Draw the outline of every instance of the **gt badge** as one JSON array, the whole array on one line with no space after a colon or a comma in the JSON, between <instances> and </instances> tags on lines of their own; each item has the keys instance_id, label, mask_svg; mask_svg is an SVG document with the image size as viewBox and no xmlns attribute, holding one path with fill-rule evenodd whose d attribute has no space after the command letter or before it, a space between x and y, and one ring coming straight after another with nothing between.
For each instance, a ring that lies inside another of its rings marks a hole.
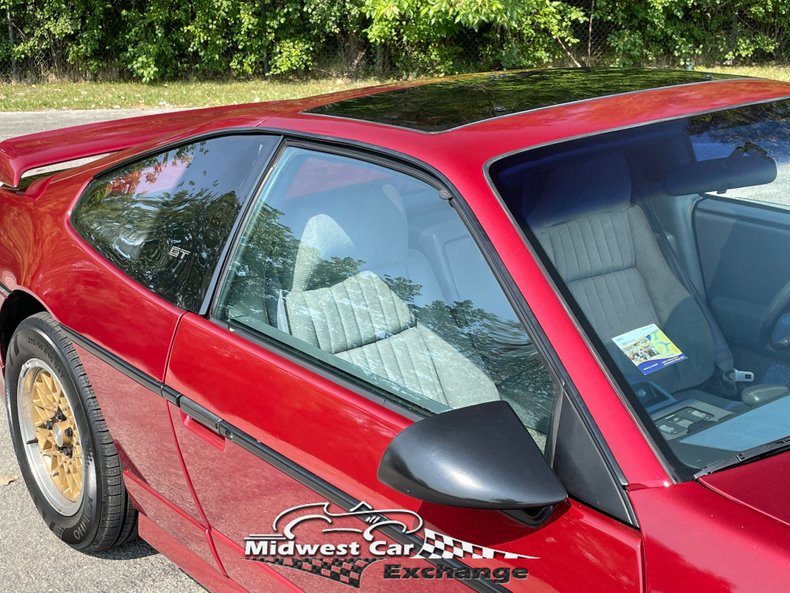
<instances>
[{"instance_id":1,"label":"gt badge","mask_svg":"<svg viewBox=\"0 0 790 593\"><path fill-rule=\"evenodd\" d=\"M187 250L181 248L177 246L172 246L169 251L169 256L182 260L192 253Z\"/></svg>"}]
</instances>

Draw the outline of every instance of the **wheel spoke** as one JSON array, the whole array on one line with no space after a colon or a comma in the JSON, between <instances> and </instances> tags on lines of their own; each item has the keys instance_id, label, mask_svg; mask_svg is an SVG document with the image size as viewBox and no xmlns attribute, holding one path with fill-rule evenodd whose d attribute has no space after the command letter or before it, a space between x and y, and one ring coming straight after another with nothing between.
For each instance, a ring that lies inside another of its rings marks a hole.
<instances>
[{"instance_id":1,"label":"wheel spoke","mask_svg":"<svg viewBox=\"0 0 790 593\"><path fill-rule=\"evenodd\" d=\"M69 400L58 377L40 360L38 365L30 365L24 375L20 377L20 392L29 402L29 422L26 436L28 444L37 444L39 463L42 471L41 478L50 481L49 489L70 502L77 502L82 493L83 483L83 472L82 451L79 432Z\"/></svg>"}]
</instances>

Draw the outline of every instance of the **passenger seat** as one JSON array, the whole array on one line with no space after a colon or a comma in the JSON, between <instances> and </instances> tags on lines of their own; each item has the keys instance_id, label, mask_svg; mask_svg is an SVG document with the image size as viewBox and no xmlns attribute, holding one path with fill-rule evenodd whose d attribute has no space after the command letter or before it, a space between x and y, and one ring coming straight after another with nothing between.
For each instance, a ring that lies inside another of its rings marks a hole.
<instances>
[{"instance_id":1,"label":"passenger seat","mask_svg":"<svg viewBox=\"0 0 790 593\"><path fill-rule=\"evenodd\" d=\"M614 153L557 167L546 176L542 191L526 217L539 242L589 321L622 371L631 382L652 381L679 399L697 399L730 409L741 404L718 394L710 393L702 388L716 373L714 341L708 320L699 303L673 273L659 246L645 214L640 207L631 203L631 175L624 155ZM612 338L651 324L660 328L687 358L645 377L614 343Z\"/></svg>"},{"instance_id":2,"label":"passenger seat","mask_svg":"<svg viewBox=\"0 0 790 593\"><path fill-rule=\"evenodd\" d=\"M417 320L407 304L382 278L403 276L421 285L419 301L443 300L433 273L426 259L420 252L409 249L407 219L395 189L386 185L375 191L337 193L338 200L322 195L305 224L296 256L291 290L284 293L282 307L287 319L287 326L281 328L300 340L347 361L370 374L374 383L381 380L445 407L454 408L499 399L498 391L492 380L469 358ZM360 270L347 278L332 280L320 271L327 262L348 260L360 262Z\"/></svg>"}]
</instances>

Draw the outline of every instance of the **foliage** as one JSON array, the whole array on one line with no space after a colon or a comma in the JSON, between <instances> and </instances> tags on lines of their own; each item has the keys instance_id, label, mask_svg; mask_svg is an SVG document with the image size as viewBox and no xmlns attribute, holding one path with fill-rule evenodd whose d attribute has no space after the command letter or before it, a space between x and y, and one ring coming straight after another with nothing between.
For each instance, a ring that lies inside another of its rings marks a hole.
<instances>
[{"instance_id":1,"label":"foliage","mask_svg":"<svg viewBox=\"0 0 790 593\"><path fill-rule=\"evenodd\" d=\"M417 0L365 0L363 10L372 20L366 32L372 43L390 47L396 63L401 70L442 74L462 70L473 70L530 66L545 64L561 55L562 42L573 43L571 24L584 18L582 11L565 3L543 0L439 0L428 2Z\"/></svg>"},{"instance_id":2,"label":"foliage","mask_svg":"<svg viewBox=\"0 0 790 593\"><path fill-rule=\"evenodd\" d=\"M583 56L588 43L596 42L595 53L611 65L667 65L708 64L785 59L790 48L790 4L785 0L471 0L193 0L36 0L0 0L0 10L9 9L16 41L12 47L5 35L0 42L0 60L7 65L12 55L28 77L130 78L149 83L180 78L278 76L330 71L335 74L447 74L457 72L573 63L572 52Z\"/></svg>"},{"instance_id":3,"label":"foliage","mask_svg":"<svg viewBox=\"0 0 790 593\"><path fill-rule=\"evenodd\" d=\"M779 58L787 55L789 39L787 33L790 22L790 5L784 0L647 0L639 3L627 0L597 0L594 17L611 25L613 31L608 40L615 55L615 64L641 65L646 63L687 64L701 63L708 64L746 60Z\"/></svg>"}]
</instances>

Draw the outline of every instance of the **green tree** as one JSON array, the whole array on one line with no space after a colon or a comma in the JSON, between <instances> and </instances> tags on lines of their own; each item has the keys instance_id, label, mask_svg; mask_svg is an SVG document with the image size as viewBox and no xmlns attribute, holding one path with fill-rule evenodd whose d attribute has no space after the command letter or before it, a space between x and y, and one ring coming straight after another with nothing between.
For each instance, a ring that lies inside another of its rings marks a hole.
<instances>
[{"instance_id":1,"label":"green tree","mask_svg":"<svg viewBox=\"0 0 790 593\"><path fill-rule=\"evenodd\" d=\"M398 68L420 73L427 72L440 74L465 70L534 66L548 63L563 55L563 48L575 42L572 32L572 24L584 17L582 10L561 2L545 0L437 0L433 2L422 2L418 0L365 0L363 9L372 22L366 32L372 43L387 48Z\"/></svg>"}]
</instances>

